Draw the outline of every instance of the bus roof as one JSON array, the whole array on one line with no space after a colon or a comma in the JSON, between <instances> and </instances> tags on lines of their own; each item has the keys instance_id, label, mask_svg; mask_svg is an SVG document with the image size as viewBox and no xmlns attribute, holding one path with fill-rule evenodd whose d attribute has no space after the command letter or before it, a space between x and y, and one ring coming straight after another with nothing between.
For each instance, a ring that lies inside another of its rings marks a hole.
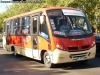
<instances>
[{"instance_id":1,"label":"bus roof","mask_svg":"<svg viewBox=\"0 0 100 75\"><path fill-rule=\"evenodd\" d=\"M59 9L65 9L74 10L78 10L80 9L69 7L43 7L43 9L48 10Z\"/></svg>"},{"instance_id":2,"label":"bus roof","mask_svg":"<svg viewBox=\"0 0 100 75\"><path fill-rule=\"evenodd\" d=\"M74 10L78 10L80 9L69 7L43 7L39 9L38 9L28 12L23 13L12 17L10 17L4 20L5 21L13 19L27 15L34 14L32 13L40 12L48 10L61 9L65 9Z\"/></svg>"}]
</instances>

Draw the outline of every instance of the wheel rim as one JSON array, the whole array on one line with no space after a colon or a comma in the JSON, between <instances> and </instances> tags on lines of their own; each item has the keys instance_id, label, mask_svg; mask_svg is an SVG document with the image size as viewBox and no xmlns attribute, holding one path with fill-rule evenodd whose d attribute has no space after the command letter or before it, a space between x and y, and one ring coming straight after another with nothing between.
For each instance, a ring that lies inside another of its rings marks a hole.
<instances>
[{"instance_id":1,"label":"wheel rim","mask_svg":"<svg viewBox=\"0 0 100 75\"><path fill-rule=\"evenodd\" d=\"M16 57L16 51L14 49L14 54Z\"/></svg>"},{"instance_id":2,"label":"wheel rim","mask_svg":"<svg viewBox=\"0 0 100 75\"><path fill-rule=\"evenodd\" d=\"M51 64L51 60L49 54L46 54L44 57L44 61L45 65L49 67Z\"/></svg>"}]
</instances>

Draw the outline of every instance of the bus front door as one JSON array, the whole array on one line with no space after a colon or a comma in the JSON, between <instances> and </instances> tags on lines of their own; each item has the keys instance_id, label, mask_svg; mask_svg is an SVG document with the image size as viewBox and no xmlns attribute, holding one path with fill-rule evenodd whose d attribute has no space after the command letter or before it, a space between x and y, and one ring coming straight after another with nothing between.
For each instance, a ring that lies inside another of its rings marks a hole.
<instances>
[{"instance_id":1,"label":"bus front door","mask_svg":"<svg viewBox=\"0 0 100 75\"><path fill-rule=\"evenodd\" d=\"M38 44L38 25L39 27L38 23L39 25L39 20L38 15L33 16L35 15L32 16L32 20L31 24L32 22L31 26L32 24L31 30L32 28L32 47L33 51L32 52L34 60L35 59L39 59L39 55Z\"/></svg>"}]
</instances>

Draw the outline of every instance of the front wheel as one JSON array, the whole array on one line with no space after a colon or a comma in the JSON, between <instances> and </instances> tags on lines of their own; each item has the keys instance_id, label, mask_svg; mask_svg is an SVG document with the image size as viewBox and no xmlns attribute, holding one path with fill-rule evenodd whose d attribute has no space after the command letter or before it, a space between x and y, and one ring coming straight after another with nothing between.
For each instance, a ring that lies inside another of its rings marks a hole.
<instances>
[{"instance_id":1,"label":"front wheel","mask_svg":"<svg viewBox=\"0 0 100 75\"><path fill-rule=\"evenodd\" d=\"M45 66L51 68L55 66L53 65L55 64L51 63L51 59L49 53L47 52L45 52L43 58L43 59Z\"/></svg>"}]
</instances>

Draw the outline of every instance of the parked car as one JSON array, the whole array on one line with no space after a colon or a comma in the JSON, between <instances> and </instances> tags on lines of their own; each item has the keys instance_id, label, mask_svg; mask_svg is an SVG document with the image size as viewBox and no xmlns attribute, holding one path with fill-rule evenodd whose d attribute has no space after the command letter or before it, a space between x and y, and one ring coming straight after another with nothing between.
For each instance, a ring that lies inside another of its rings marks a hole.
<instances>
[{"instance_id":1,"label":"parked car","mask_svg":"<svg viewBox=\"0 0 100 75\"><path fill-rule=\"evenodd\" d=\"M96 46L96 54L99 55L100 55L100 33L96 34L95 34Z\"/></svg>"}]
</instances>

